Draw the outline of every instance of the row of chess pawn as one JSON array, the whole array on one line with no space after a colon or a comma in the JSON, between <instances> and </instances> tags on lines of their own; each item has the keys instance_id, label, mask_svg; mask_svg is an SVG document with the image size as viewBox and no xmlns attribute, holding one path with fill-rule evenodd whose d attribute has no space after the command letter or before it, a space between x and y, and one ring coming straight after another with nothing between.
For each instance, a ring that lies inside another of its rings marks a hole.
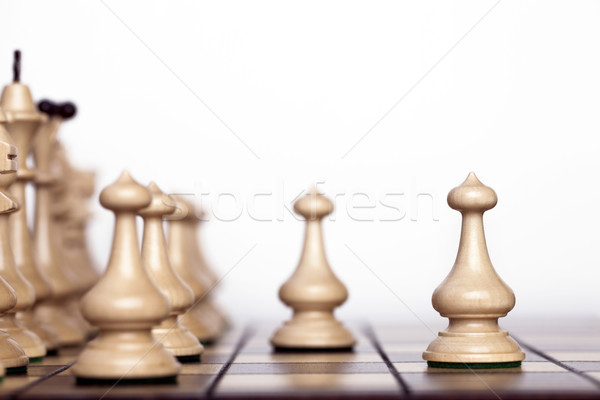
<instances>
[{"instance_id":1,"label":"row of chess pawn","mask_svg":"<svg viewBox=\"0 0 600 400\"><path fill-rule=\"evenodd\" d=\"M97 335L98 330L80 313L80 298L100 280L87 247L86 229L90 214L87 202L94 192L94 173L73 168L57 136L62 122L74 116L76 109L72 103L56 104L45 100L36 105L28 87L20 82L20 53L15 51L14 81L5 86L0 97L0 374L24 372L30 362L40 361L46 354L55 352L61 347L79 345ZM215 341L226 327L225 318L212 302L209 292L217 283L217 276L208 268L198 245L198 225L201 219L191 202L182 197L166 214L176 214L169 223L169 241L165 251L171 254L170 276L163 276L163 272L148 268L147 274L161 282L159 296L169 308L168 318L157 322L154 332L167 347L173 344L175 354L187 357L186 350L180 350L178 333L183 332L194 350L188 356L198 358L202 350L201 342ZM26 187L33 184L35 205L32 234L28 224ZM130 299L135 299L140 283L128 281L127 285L134 292ZM153 304L141 302L145 310L135 314L146 315ZM30 167L26 161L31 152L35 167ZM171 322L182 328L178 331L167 328ZM178 319L177 313L184 309L188 311ZM101 307L111 315L114 310ZM116 319L129 317L118 313ZM157 245L151 244L147 248L156 249Z\"/></svg>"},{"instance_id":2,"label":"row of chess pawn","mask_svg":"<svg viewBox=\"0 0 600 400\"><path fill-rule=\"evenodd\" d=\"M115 214L115 227L110 260L104 274L93 288L82 297L81 307L84 317L99 330L98 336L86 345L72 369L79 382L118 381L140 381L162 382L175 379L180 370L180 361L197 361L202 348L178 321L177 315L185 314L190 302L189 292L183 290L176 270L171 265L178 255L167 251L163 230L164 217L180 210L179 204L152 183L147 187L140 185L125 171L116 182L103 189L100 195L100 203ZM497 275L488 256L483 229L483 213L497 205L496 193L478 180L474 173L470 173L465 181L448 194L448 204L463 214L462 230L457 259L451 272L433 294L433 307L450 320L448 328L433 341L422 355L430 367L481 368L518 367L525 356L516 341L498 327L498 318L504 316L515 306L514 293ZM280 299L293 309L293 317L278 329L270 340L276 350L349 350L356 344L353 335L334 315L334 309L345 301L348 295L346 288L333 272L326 259L322 234L322 219L333 211L333 202L313 190L294 203L294 210L307 220L304 247L297 269L279 291ZM135 216L143 217L144 225L141 252L138 247Z\"/></svg>"}]
</instances>

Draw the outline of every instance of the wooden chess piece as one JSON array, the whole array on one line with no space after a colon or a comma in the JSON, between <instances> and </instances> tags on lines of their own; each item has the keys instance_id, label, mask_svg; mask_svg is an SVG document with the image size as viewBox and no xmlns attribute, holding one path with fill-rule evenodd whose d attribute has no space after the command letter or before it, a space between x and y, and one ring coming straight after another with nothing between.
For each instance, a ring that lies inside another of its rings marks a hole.
<instances>
[{"instance_id":1,"label":"wooden chess piece","mask_svg":"<svg viewBox=\"0 0 600 400\"><path fill-rule=\"evenodd\" d=\"M191 334L189 330L180 324L177 317L186 312L194 302L194 296L188 285L176 274L169 261L163 227L163 217L173 213L172 200L169 196L163 193L153 181L148 187L152 195L152 203L137 213L144 219L144 228L142 246L142 258L149 274L157 286L169 300L171 307L171 314L159 325L154 327L152 331L154 337L158 340L181 361L198 361L204 349L196 337Z\"/></svg>"},{"instance_id":2,"label":"wooden chess piece","mask_svg":"<svg viewBox=\"0 0 600 400\"><path fill-rule=\"evenodd\" d=\"M229 326L229 322L221 309L216 304L214 300L215 296L215 292L219 281L217 274L210 268L202 252L199 237L200 227L204 220L205 214L203 210L198 210L191 204L192 215L195 217L190 220L193 224L189 224L187 228L189 233L186 237L189 242L189 247L192 253L191 256L197 269L205 280L205 285L207 288L206 301L202 302L200 308L203 315L210 321L218 335L223 334Z\"/></svg>"},{"instance_id":3,"label":"wooden chess piece","mask_svg":"<svg viewBox=\"0 0 600 400\"><path fill-rule=\"evenodd\" d=\"M29 362L29 358L21 346L4 331L0 330L0 362L8 372L25 372ZM8 133L4 129L3 125L6 121L6 117L1 108L0 109L0 169L5 170L17 170L17 164L12 155L16 155L16 149L9 139ZM15 292L11 286L0 276L0 319L11 318L7 315L17 305L17 297ZM14 209L15 205L14 201L3 193L0 193L0 211ZM4 237L4 242L1 244L3 248L7 241ZM5 179L3 174L0 174L0 179Z\"/></svg>"},{"instance_id":4,"label":"wooden chess piece","mask_svg":"<svg viewBox=\"0 0 600 400\"><path fill-rule=\"evenodd\" d=\"M86 221L88 212L86 205L87 197L85 199L80 187L82 183L77 173L70 164L66 156L64 148L58 140L54 145L52 158L55 174L59 177L52 188L53 220L52 226L54 230L52 237L56 256L59 264L71 283L71 295L62 301L63 307L73 323L77 324L79 331L84 332L87 337L92 337L97 333L96 329L89 325L80 313L79 306L81 296L91 288L98 278L97 272L93 271L88 259L83 258L81 241L85 241L85 226L80 222L83 214L83 220Z\"/></svg>"},{"instance_id":5,"label":"wooden chess piece","mask_svg":"<svg viewBox=\"0 0 600 400\"><path fill-rule=\"evenodd\" d=\"M0 240L0 275L11 286L17 298L16 305L9 311L0 316L0 329L10 335L22 348L31 360L40 359L46 354L46 350L40 338L16 320L16 313L29 309L33 306L35 299L35 293L33 288L25 279L15 264L10 243L10 236L8 222L9 215L19 208L18 204L7 192L9 186L16 180L17 164L17 148L9 135L4 128L0 128Z\"/></svg>"},{"instance_id":6,"label":"wooden chess piece","mask_svg":"<svg viewBox=\"0 0 600 400\"><path fill-rule=\"evenodd\" d=\"M148 190L133 180L125 171L116 182L103 190L100 195L100 204L115 213L115 228L112 248L109 262L104 274L96 284L82 299L81 307L84 317L100 330L98 337L87 344L72 369L79 382L103 380L113 381L117 380L158 382L174 380L180 368L180 364L152 335L151 330L170 314L171 308L168 300L153 282L144 267L138 245L136 222L136 213L151 203L152 196Z\"/></svg>"},{"instance_id":7,"label":"wooden chess piece","mask_svg":"<svg viewBox=\"0 0 600 400\"><path fill-rule=\"evenodd\" d=\"M497 205L497 196L493 189L482 184L472 171L463 183L450 191L447 201L450 207L462 213L462 228L458 253L454 266L447 277L434 292L432 297L433 307L444 317L449 318L449 325L428 347L423 356L430 367L473 368L490 368L519 366L525 357L518 344L504 331L498 327L498 318L506 316L515 304L515 296L509 286L503 282L493 267L488 254L483 225L483 213Z\"/></svg>"},{"instance_id":8,"label":"wooden chess piece","mask_svg":"<svg viewBox=\"0 0 600 400\"><path fill-rule=\"evenodd\" d=\"M195 301L192 307L179 317L181 323L186 327L203 343L210 343L215 341L223 331L223 325L218 318L212 311L210 304L211 294L208 282L195 256L194 247L199 245L194 241L197 221L193 204L181 196L175 198L176 203L174 207L176 211L168 217L168 248L169 258L174 269L181 278L191 289L195 297Z\"/></svg>"},{"instance_id":9,"label":"wooden chess piece","mask_svg":"<svg viewBox=\"0 0 600 400\"><path fill-rule=\"evenodd\" d=\"M39 103L38 108L49 116L48 120L40 126L33 149L33 153L37 171L35 180L36 196L34 228L34 252L38 266L47 276L52 289L52 296L35 307L35 317L51 327L57 334L60 346L68 346L81 344L85 341L87 332L68 313L64 312L65 305L75 293L75 285L67 269L61 267L57 253L53 212L52 195L58 180L56 174L52 169L52 162L53 150L56 143L58 130L63 120L72 117L75 113L75 106L69 103L59 105L46 100Z\"/></svg>"},{"instance_id":10,"label":"wooden chess piece","mask_svg":"<svg viewBox=\"0 0 600 400\"><path fill-rule=\"evenodd\" d=\"M27 166L27 158L39 124L45 119L44 115L38 112L28 87L19 82L20 72L20 53L15 51L15 74L13 83L5 86L0 99L0 105L11 118L6 126L15 143L19 154L18 161L17 179L10 187L10 193L20 205L19 209L10 215L9 220L11 243L15 264L29 283L33 286L36 304L48 298L51 294L51 287L45 274L40 270L35 262L31 234L28 227L26 193L26 185L34 179L35 172ZM39 336L48 351L54 351L58 345L58 339L56 334L51 328L35 318L32 309L27 309L17 313L17 319L27 328Z\"/></svg>"},{"instance_id":11,"label":"wooden chess piece","mask_svg":"<svg viewBox=\"0 0 600 400\"><path fill-rule=\"evenodd\" d=\"M313 189L311 193L299 199L294 205L294 210L306 219L306 232L303 252L298 266L292 276L281 288L279 292L280 299L294 310L292 318L276 331L271 340L271 344L277 349L349 349L355 344L355 340L351 333L333 315L334 308L344 303L348 296L347 290L343 283L335 276L328 263L326 258L322 236L321 220L333 211L333 205L331 201Z\"/></svg>"}]
</instances>

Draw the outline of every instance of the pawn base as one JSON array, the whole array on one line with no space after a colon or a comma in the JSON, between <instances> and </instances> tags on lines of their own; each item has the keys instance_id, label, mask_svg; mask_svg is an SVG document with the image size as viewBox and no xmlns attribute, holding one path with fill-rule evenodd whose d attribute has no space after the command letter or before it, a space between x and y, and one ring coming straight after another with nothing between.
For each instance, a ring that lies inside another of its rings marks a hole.
<instances>
[{"instance_id":1,"label":"pawn base","mask_svg":"<svg viewBox=\"0 0 600 400\"><path fill-rule=\"evenodd\" d=\"M495 332L470 333L446 331L440 332L438 337L431 343L423 354L423 359L429 362L433 362L447 364L452 364L467 365L503 363L508 363L512 366L512 363L520 363L525 357L516 341L510 337L506 331L499 330Z\"/></svg>"},{"instance_id":2,"label":"pawn base","mask_svg":"<svg viewBox=\"0 0 600 400\"><path fill-rule=\"evenodd\" d=\"M219 321L213 313L211 308L206 304L206 300L203 300L195 305L183 314L179 316L180 323L184 326L195 336L202 342L208 342L216 340L221 334L223 329Z\"/></svg>"},{"instance_id":3,"label":"pawn base","mask_svg":"<svg viewBox=\"0 0 600 400\"><path fill-rule=\"evenodd\" d=\"M46 349L47 356L53 352L55 353L59 346L59 342L57 334L48 326L35 319L32 310L24 310L26 311L17 312L17 320L28 329L36 334L42 341Z\"/></svg>"},{"instance_id":4,"label":"pawn base","mask_svg":"<svg viewBox=\"0 0 600 400\"><path fill-rule=\"evenodd\" d=\"M34 333L23 326L15 317L14 312L9 314L6 314L0 317L0 330L5 332L14 340L18 343L29 358L40 358L46 355L46 349L41 339Z\"/></svg>"},{"instance_id":5,"label":"pawn base","mask_svg":"<svg viewBox=\"0 0 600 400\"><path fill-rule=\"evenodd\" d=\"M278 330L275 333L271 339L271 343L276 349L283 350L285 349L290 350L313 350L342 349L347 350L352 348L356 342L353 336L347 328L340 322L334 319L332 315L324 318L322 314L317 318L310 318L300 317L297 315L287 322Z\"/></svg>"},{"instance_id":6,"label":"pawn base","mask_svg":"<svg viewBox=\"0 0 600 400\"><path fill-rule=\"evenodd\" d=\"M176 316L171 316L163 321L160 325L152 329L152 334L156 340L160 342L169 352L178 357L199 357L204 351L204 347L194 335L179 323Z\"/></svg>"},{"instance_id":7,"label":"pawn base","mask_svg":"<svg viewBox=\"0 0 600 400\"><path fill-rule=\"evenodd\" d=\"M58 340L58 347L78 346L86 341L86 332L83 332L76 322L72 320L72 318L62 310L62 304L50 301L44 301L35 307L34 314L34 318L38 318L40 322L50 327L51 330L55 333Z\"/></svg>"},{"instance_id":8,"label":"pawn base","mask_svg":"<svg viewBox=\"0 0 600 400\"><path fill-rule=\"evenodd\" d=\"M11 370L22 369L27 367L29 360L26 354L16 341L11 338L7 333L0 331L0 362L6 369L8 374Z\"/></svg>"},{"instance_id":9,"label":"pawn base","mask_svg":"<svg viewBox=\"0 0 600 400\"><path fill-rule=\"evenodd\" d=\"M138 330L134 331L105 331L100 333L98 337L87 344L72 368L73 373L82 383L87 380L96 382L105 381L114 381L157 380L169 379L178 374L181 366L175 359L175 357L153 338L149 330Z\"/></svg>"}]
</instances>

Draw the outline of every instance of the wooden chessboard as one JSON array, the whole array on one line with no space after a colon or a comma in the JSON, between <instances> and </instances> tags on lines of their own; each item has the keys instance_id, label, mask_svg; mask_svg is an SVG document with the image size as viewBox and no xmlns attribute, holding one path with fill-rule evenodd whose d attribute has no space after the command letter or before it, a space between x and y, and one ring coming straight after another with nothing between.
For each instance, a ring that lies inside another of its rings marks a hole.
<instances>
[{"instance_id":1,"label":"wooden chessboard","mask_svg":"<svg viewBox=\"0 0 600 400\"><path fill-rule=\"evenodd\" d=\"M217 343L207 349L200 363L185 364L175 384L97 386L77 385L69 369L75 360L79 349L62 349L57 356L48 356L40 363L30 365L27 374L6 376L0 386L1 398L28 399L172 398L179 399L211 397L225 398L296 397L356 398L427 397L453 398L478 397L498 399L525 398L600 398L600 319L581 320L531 321L518 323L509 321L504 325L520 343L528 356L520 368L488 370L455 370L428 368L420 355L442 323L432 325L351 325L359 341L354 352L320 353L273 353L267 341L277 324L264 324L231 330Z\"/></svg>"}]
</instances>

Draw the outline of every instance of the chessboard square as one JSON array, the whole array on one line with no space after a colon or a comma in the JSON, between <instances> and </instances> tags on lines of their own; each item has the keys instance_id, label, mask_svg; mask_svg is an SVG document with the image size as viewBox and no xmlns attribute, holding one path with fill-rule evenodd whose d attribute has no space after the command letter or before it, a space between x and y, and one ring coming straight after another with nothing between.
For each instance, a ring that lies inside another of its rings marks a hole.
<instances>
[{"instance_id":1,"label":"chessboard square","mask_svg":"<svg viewBox=\"0 0 600 400\"><path fill-rule=\"evenodd\" d=\"M179 375L216 375L221 368L223 368L223 364L215 364L200 362L202 363L186 363L182 364L182 367Z\"/></svg>"},{"instance_id":2,"label":"chessboard square","mask_svg":"<svg viewBox=\"0 0 600 400\"><path fill-rule=\"evenodd\" d=\"M219 355L225 354L227 355L232 354L235 349L236 346L233 344L220 344L216 346L206 346L205 349L204 353L202 354L202 358L206 357L204 356Z\"/></svg>"},{"instance_id":3,"label":"chessboard square","mask_svg":"<svg viewBox=\"0 0 600 400\"><path fill-rule=\"evenodd\" d=\"M61 366L47 365L30 364L27 369L27 375L35 377L43 377L53 373L60 369L67 369Z\"/></svg>"},{"instance_id":4,"label":"chessboard square","mask_svg":"<svg viewBox=\"0 0 600 400\"><path fill-rule=\"evenodd\" d=\"M150 396L154 398L181 397L202 397L206 392L213 377L209 375L182 375L177 378L177 383L144 385L140 384L130 385L123 382L115 386L107 385L77 385L74 376L65 376L57 375L50 379L44 380L33 386L20 395L19 398L32 399L43 398L47 399L84 398L90 399L109 398L137 398Z\"/></svg>"},{"instance_id":5,"label":"chessboard square","mask_svg":"<svg viewBox=\"0 0 600 400\"><path fill-rule=\"evenodd\" d=\"M547 351L546 354L560 361L600 361L600 351L584 351L562 350L554 350L550 351Z\"/></svg>"},{"instance_id":6,"label":"chessboard square","mask_svg":"<svg viewBox=\"0 0 600 400\"><path fill-rule=\"evenodd\" d=\"M564 364L575 369L579 371L586 372L599 372L600 374L600 361L576 361L574 362L564 362Z\"/></svg>"},{"instance_id":7,"label":"chessboard square","mask_svg":"<svg viewBox=\"0 0 600 400\"><path fill-rule=\"evenodd\" d=\"M438 392L442 393L453 392L464 392L475 391L496 393L502 398L504 393L527 392L548 393L552 392L571 393L575 392L598 393L598 388L587 380L576 374L569 372L539 372L535 373L519 372L483 372L473 370L465 373L408 373L402 375L411 389L416 392Z\"/></svg>"},{"instance_id":8,"label":"chessboard square","mask_svg":"<svg viewBox=\"0 0 600 400\"><path fill-rule=\"evenodd\" d=\"M417 353L421 354L427 346L427 343L406 342L408 343L383 343L382 347L385 353Z\"/></svg>"},{"instance_id":9,"label":"chessboard square","mask_svg":"<svg viewBox=\"0 0 600 400\"><path fill-rule=\"evenodd\" d=\"M600 372L595 372L595 371L593 372L585 372L584 374L588 376L593 378L594 379L598 382L598 385L600 385Z\"/></svg>"},{"instance_id":10,"label":"chessboard square","mask_svg":"<svg viewBox=\"0 0 600 400\"><path fill-rule=\"evenodd\" d=\"M5 376L0 384L0 395L4 396L9 397L8 395L15 391L23 388L39 379L40 378L35 376L21 375L16 375L14 376Z\"/></svg>"},{"instance_id":11,"label":"chessboard square","mask_svg":"<svg viewBox=\"0 0 600 400\"><path fill-rule=\"evenodd\" d=\"M365 363L356 362L352 363L281 363L233 364L226 373L230 374L345 374L388 373L388 367L383 363Z\"/></svg>"},{"instance_id":12,"label":"chessboard square","mask_svg":"<svg viewBox=\"0 0 600 400\"><path fill-rule=\"evenodd\" d=\"M201 362L203 363L222 364L226 363L229 359L230 358L230 354L202 354L201 357Z\"/></svg>"},{"instance_id":13,"label":"chessboard square","mask_svg":"<svg viewBox=\"0 0 600 400\"><path fill-rule=\"evenodd\" d=\"M357 354L353 353L309 353L301 352L297 353L285 352L280 353L258 354L249 354L243 353L238 355L234 361L235 364L258 363L342 363L365 362L382 362L381 358L378 353L361 353Z\"/></svg>"},{"instance_id":14,"label":"chessboard square","mask_svg":"<svg viewBox=\"0 0 600 400\"><path fill-rule=\"evenodd\" d=\"M305 394L313 392L319 394L335 392L337 396L347 392L376 394L387 393L397 395L401 394L400 387L392 375L388 373L382 374L297 374L259 375L255 374L239 375L226 375L218 386L216 392L217 396L236 393L273 394L283 395L301 392Z\"/></svg>"}]
</instances>

